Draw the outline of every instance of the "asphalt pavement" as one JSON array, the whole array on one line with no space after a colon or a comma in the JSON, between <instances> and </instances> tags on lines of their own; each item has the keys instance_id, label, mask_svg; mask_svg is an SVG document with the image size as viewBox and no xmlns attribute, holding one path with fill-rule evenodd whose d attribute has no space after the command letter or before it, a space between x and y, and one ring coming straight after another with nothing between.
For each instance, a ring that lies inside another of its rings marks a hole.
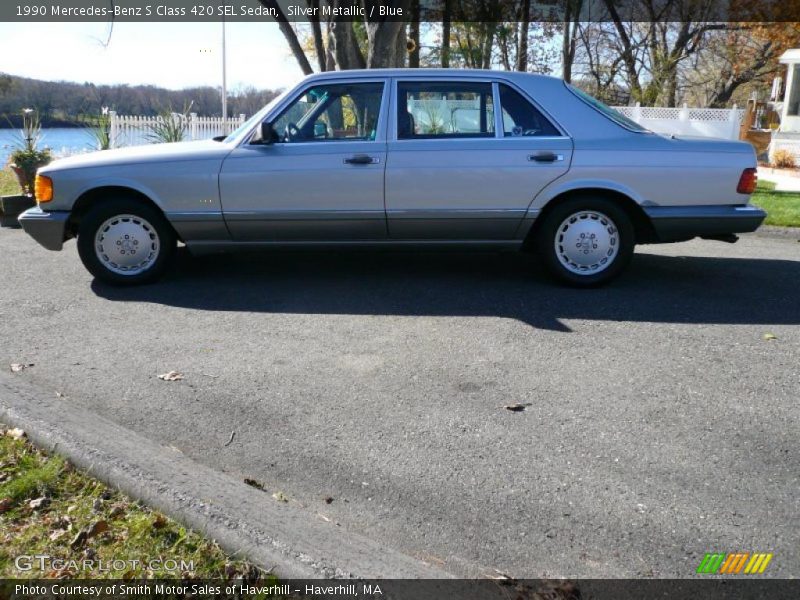
<instances>
[{"instance_id":1,"label":"asphalt pavement","mask_svg":"<svg viewBox=\"0 0 800 600\"><path fill-rule=\"evenodd\" d=\"M176 268L162 283L134 289L111 288L93 281L80 264L73 241L60 254L44 250L21 231L0 231L0 365L34 364L14 376L57 398L65 412L77 406L234 478L255 480L265 488L264 504L286 499L293 507L457 575L480 576L500 571L516 577L691 577L705 552L774 552L767 576L799 576L800 568L800 233L747 235L736 245L707 241L639 248L627 273L612 285L594 290L565 289L551 282L531 256L493 253L281 253L193 258L181 250ZM165 382L157 375L173 370L183 373L181 381Z\"/></svg>"}]
</instances>

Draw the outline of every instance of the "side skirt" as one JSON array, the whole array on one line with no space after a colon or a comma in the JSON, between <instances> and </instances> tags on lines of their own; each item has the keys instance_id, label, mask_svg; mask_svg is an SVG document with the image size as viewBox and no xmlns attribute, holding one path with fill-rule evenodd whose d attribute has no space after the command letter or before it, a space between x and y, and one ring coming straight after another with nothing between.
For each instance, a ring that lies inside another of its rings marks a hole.
<instances>
[{"instance_id":1,"label":"side skirt","mask_svg":"<svg viewBox=\"0 0 800 600\"><path fill-rule=\"evenodd\" d=\"M471 250L498 251L521 250L523 240L376 240L354 241L218 241L197 240L187 242L186 246L194 256L228 252L276 250L302 250L345 249L360 250L364 249L394 251L399 250L452 250L456 251Z\"/></svg>"}]
</instances>

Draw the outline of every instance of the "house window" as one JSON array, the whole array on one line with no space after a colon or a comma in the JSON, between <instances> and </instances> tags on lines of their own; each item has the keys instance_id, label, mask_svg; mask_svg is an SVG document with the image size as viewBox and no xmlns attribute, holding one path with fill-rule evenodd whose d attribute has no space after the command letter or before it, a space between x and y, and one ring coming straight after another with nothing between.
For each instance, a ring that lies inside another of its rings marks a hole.
<instances>
[{"instance_id":1,"label":"house window","mask_svg":"<svg viewBox=\"0 0 800 600\"><path fill-rule=\"evenodd\" d=\"M793 70L793 74L791 82L791 89L787 91L789 92L787 99L787 116L800 116L800 65L794 65Z\"/></svg>"}]
</instances>

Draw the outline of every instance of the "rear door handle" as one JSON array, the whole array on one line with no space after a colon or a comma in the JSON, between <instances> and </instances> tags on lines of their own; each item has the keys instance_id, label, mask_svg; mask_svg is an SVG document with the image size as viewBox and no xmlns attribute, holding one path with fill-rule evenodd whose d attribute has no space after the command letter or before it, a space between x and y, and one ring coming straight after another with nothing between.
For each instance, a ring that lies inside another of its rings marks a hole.
<instances>
[{"instance_id":1,"label":"rear door handle","mask_svg":"<svg viewBox=\"0 0 800 600\"><path fill-rule=\"evenodd\" d=\"M562 154L557 154L550 152L541 152L536 154L528 155L528 160L538 162L550 162L563 161L564 158Z\"/></svg>"},{"instance_id":2,"label":"rear door handle","mask_svg":"<svg viewBox=\"0 0 800 600\"><path fill-rule=\"evenodd\" d=\"M344 159L345 164L361 165L372 164L376 164L380 162L380 158L373 157L363 154L360 154Z\"/></svg>"}]
</instances>

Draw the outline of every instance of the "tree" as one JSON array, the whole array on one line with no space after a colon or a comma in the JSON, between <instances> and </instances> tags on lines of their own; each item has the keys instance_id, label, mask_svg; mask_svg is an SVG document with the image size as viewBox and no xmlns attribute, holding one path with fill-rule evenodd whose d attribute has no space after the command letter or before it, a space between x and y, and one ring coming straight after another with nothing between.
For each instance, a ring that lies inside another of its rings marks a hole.
<instances>
[{"instance_id":1,"label":"tree","mask_svg":"<svg viewBox=\"0 0 800 600\"><path fill-rule=\"evenodd\" d=\"M326 23L327 37L322 34L322 23L317 16L309 19L317 65L320 71L334 68L338 70L405 66L407 48L406 23L385 17L366 17L360 21L336 11ZM277 0L258 0L262 5L275 12L279 27L302 71L307 75L313 72L308 56L295 30L289 22ZM411 8L412 0L398 0L392 3L392 7L407 15ZM354 5L348 0L330 0L330 5L335 9L345 9ZM366 15L379 14L377 10L373 13L370 9L375 0L368 0L364 2ZM309 7L319 7L319 1L307 0ZM417 9L420 4L415 0Z\"/></svg>"}]
</instances>

